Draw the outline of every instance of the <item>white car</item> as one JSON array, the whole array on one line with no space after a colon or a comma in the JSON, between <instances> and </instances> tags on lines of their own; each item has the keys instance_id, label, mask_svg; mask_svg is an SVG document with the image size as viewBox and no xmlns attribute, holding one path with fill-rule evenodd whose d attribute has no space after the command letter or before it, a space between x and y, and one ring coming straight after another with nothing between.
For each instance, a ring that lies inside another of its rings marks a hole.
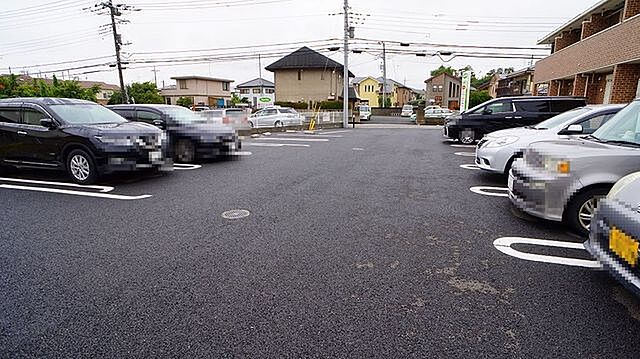
<instances>
[{"instance_id":1,"label":"white car","mask_svg":"<svg viewBox=\"0 0 640 359\"><path fill-rule=\"evenodd\" d=\"M571 110L558 115L533 126L508 129L498 131L487 134L476 146L476 165L483 170L495 173L508 174L514 160L522 155L522 151L532 143L547 140L554 140L591 134L623 108L625 105L591 105Z\"/></svg>"},{"instance_id":2,"label":"white car","mask_svg":"<svg viewBox=\"0 0 640 359\"><path fill-rule=\"evenodd\" d=\"M212 123L229 125L235 129L244 128L249 127L248 114L244 109L240 108L228 108L222 109L207 110L196 113L205 118Z\"/></svg>"},{"instance_id":3,"label":"white car","mask_svg":"<svg viewBox=\"0 0 640 359\"><path fill-rule=\"evenodd\" d=\"M411 117L414 111L414 107L411 105L404 105L402 109L401 116L402 117Z\"/></svg>"},{"instance_id":4,"label":"white car","mask_svg":"<svg viewBox=\"0 0 640 359\"><path fill-rule=\"evenodd\" d=\"M295 109L284 107L269 107L252 114L249 118L249 125L252 127L274 127L295 126L302 125L304 117L294 110Z\"/></svg>"},{"instance_id":5,"label":"white car","mask_svg":"<svg viewBox=\"0 0 640 359\"><path fill-rule=\"evenodd\" d=\"M360 105L358 108L359 116L361 121L366 121L370 120L371 116L371 111L370 106L366 105Z\"/></svg>"}]
</instances>

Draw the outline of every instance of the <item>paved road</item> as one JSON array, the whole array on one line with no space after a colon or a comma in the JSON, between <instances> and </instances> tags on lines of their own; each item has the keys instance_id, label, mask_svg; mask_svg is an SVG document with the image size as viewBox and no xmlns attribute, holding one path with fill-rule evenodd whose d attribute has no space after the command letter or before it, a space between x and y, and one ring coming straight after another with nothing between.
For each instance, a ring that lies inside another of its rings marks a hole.
<instances>
[{"instance_id":1,"label":"paved road","mask_svg":"<svg viewBox=\"0 0 640 359\"><path fill-rule=\"evenodd\" d=\"M406 117L392 116L372 116L370 120L368 121L364 121L361 123L366 124L401 124L414 125L416 124L412 122L411 123L410 118Z\"/></svg>"},{"instance_id":2,"label":"paved road","mask_svg":"<svg viewBox=\"0 0 640 359\"><path fill-rule=\"evenodd\" d=\"M305 138L300 134L274 135L270 140L249 140L244 148L252 153L235 161L209 163L199 168L151 178L125 176L109 179L102 189L66 188L67 194L5 188L12 181L0 180L0 353L0 357L462 357L635 357L639 351L640 307L637 300L603 272L578 267L529 261L502 254L492 241L508 235L580 243L581 239L550 223L531 221L514 216L506 198L485 196L469 191L472 186L504 186L504 179L458 166L472 163L472 158L453 154L473 150L444 143L438 130L417 129L360 129ZM513 247L523 252L589 259L584 251L520 245ZM99 193L134 196L148 193L152 198L123 200L81 196L73 192ZM223 211L246 208L252 215L235 221L221 218ZM23 183L26 187L63 188L55 185Z\"/></svg>"}]
</instances>

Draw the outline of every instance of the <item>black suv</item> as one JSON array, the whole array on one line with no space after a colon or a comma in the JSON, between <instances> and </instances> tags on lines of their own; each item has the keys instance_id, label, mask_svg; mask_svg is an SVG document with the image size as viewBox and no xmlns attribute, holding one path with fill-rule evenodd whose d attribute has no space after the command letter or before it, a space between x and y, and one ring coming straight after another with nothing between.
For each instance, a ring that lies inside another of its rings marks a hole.
<instances>
[{"instance_id":1,"label":"black suv","mask_svg":"<svg viewBox=\"0 0 640 359\"><path fill-rule=\"evenodd\" d=\"M25 167L66 170L74 182L81 184L90 184L96 181L100 175L116 171L130 171L138 169L168 169L172 167L171 161L166 159L162 144L165 135L154 126L140 123L130 122L104 107L93 102L73 99L47 98L14 98L0 100L0 166Z\"/></svg>"},{"instance_id":2,"label":"black suv","mask_svg":"<svg viewBox=\"0 0 640 359\"><path fill-rule=\"evenodd\" d=\"M143 122L154 125L166 131L170 149L175 160L179 162L189 163L197 159L211 159L221 156L231 155L241 148L241 143L236 132L232 127L210 121L188 109L180 106L166 105L155 105L140 104L136 105L116 105L107 107L129 120Z\"/></svg>"},{"instance_id":3,"label":"black suv","mask_svg":"<svg viewBox=\"0 0 640 359\"><path fill-rule=\"evenodd\" d=\"M503 129L533 125L566 111L586 105L586 99L581 97L526 96L528 97L507 97L494 99L481 104L458 115L451 116L447 118L443 129L445 137L456 139L465 144L471 144L488 133Z\"/></svg>"}]
</instances>

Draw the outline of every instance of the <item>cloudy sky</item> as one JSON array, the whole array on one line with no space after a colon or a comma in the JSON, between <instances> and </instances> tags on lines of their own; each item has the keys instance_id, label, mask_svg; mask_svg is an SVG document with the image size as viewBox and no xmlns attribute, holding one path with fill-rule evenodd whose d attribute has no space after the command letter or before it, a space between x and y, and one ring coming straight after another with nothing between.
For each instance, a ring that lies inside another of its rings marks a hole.
<instances>
[{"instance_id":1,"label":"cloudy sky","mask_svg":"<svg viewBox=\"0 0 640 359\"><path fill-rule=\"evenodd\" d=\"M115 4L130 5L140 11L123 11L121 18L130 22L118 25L126 46L122 49L130 62L125 71L125 82L154 81L154 63L159 86L172 84L171 76L198 75L232 79L239 83L258 77L259 69L257 54L261 55L263 68L284 54L306 44L342 63L343 52L327 52L328 47L339 46L343 31L343 18L339 15L329 15L342 12L343 1L339 0L134 0L127 1L114 0ZM591 6L596 0L545 0L529 1L495 0L477 1L469 0L433 1L415 0L350 0L355 37L353 47L364 52L350 55L351 70L357 76L381 76L380 41L385 41L390 52L387 57L387 76L416 88L421 88L430 71L442 64L459 68L470 64L479 75L495 67L523 68L529 64L530 59L471 58L444 56L416 57L416 53L433 54L437 51L451 51L455 54L470 53L546 54L544 51L525 49L493 49L485 47L516 47L535 48L538 39ZM51 71L69 76L118 84L117 72L107 65L113 62L114 47L110 27L100 27L109 23L109 16L89 11L100 2L83 0L4 0L0 14L0 73L14 72L51 77ZM263 78L272 79L272 73L262 70ZM459 48L460 45L480 48Z\"/></svg>"}]
</instances>

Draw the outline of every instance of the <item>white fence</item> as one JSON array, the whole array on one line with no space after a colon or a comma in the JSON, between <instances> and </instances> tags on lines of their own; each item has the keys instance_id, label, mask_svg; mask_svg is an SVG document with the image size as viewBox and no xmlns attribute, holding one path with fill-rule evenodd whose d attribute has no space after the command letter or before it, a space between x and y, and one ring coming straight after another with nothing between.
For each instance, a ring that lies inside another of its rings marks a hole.
<instances>
[{"instance_id":1,"label":"white fence","mask_svg":"<svg viewBox=\"0 0 640 359\"><path fill-rule=\"evenodd\" d=\"M311 119L315 117L316 119L316 124L324 124L343 123L343 111L322 111L318 112L308 111L297 111L305 117L304 123L306 124L310 123Z\"/></svg>"}]
</instances>

